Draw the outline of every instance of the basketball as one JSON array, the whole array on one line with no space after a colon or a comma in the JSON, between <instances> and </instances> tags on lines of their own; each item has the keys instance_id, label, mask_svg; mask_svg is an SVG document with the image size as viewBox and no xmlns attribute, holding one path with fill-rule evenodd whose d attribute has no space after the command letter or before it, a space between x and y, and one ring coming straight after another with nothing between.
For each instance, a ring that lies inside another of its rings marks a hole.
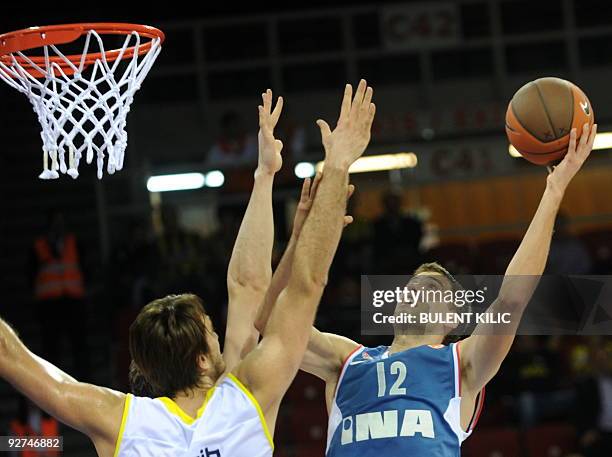
<instances>
[{"instance_id":1,"label":"basketball","mask_svg":"<svg viewBox=\"0 0 612 457\"><path fill-rule=\"evenodd\" d=\"M583 91L573 83L559 78L551 77L545 77L529 82L520 88L514 95L508 106L506 114L506 133L510 142L526 160L539 165L546 165L563 158L567 151L571 129L576 127L578 139L581 135L583 125L588 122L591 127L594 122L594 113L589 100Z\"/></svg>"}]
</instances>

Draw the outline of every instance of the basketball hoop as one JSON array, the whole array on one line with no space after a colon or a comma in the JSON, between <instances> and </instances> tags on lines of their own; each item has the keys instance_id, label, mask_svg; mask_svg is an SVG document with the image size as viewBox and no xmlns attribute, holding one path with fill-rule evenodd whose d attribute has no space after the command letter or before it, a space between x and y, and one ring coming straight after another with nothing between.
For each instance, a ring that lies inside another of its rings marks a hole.
<instances>
[{"instance_id":1,"label":"basketball hoop","mask_svg":"<svg viewBox=\"0 0 612 457\"><path fill-rule=\"evenodd\" d=\"M58 170L76 179L80 160L85 155L87 163L92 163L95 153L97 160L97 177L102 179L105 156L107 173L111 174L122 169L127 142L126 119L134 96L158 56L165 37L162 31L149 26L119 23L84 23L65 25L34 27L0 35L0 79L28 97L42 127L41 136L43 143L43 171L39 176L42 180L59 178ZM102 35L126 35L121 48L106 51L104 47ZM82 53L66 55L58 48L76 41L83 36L85 41ZM42 55L32 56L24 52L42 47Z\"/></svg>"}]
</instances>

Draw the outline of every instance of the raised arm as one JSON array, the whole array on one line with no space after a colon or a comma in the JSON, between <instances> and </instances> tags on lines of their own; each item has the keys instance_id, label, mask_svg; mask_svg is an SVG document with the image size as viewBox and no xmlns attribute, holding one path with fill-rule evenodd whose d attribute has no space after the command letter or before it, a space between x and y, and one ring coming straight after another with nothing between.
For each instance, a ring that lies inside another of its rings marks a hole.
<instances>
[{"instance_id":1,"label":"raised arm","mask_svg":"<svg viewBox=\"0 0 612 457\"><path fill-rule=\"evenodd\" d=\"M248 355L235 371L236 375L248 385L259 402L269 422L274 422L279 403L297 372L308 342L317 306L325 286L330 265L340 238L346 206L346 196L348 185L348 168L364 151L370 139L370 130L376 107L371 103L372 91L363 80L359 86L354 99L351 104L352 88L347 84L338 125L332 134L325 121L318 121L322 134L326 154L324 171L312 207L296 245L290 278L271 313L265 334L258 348Z\"/></svg>"},{"instance_id":2,"label":"raised arm","mask_svg":"<svg viewBox=\"0 0 612 457\"><path fill-rule=\"evenodd\" d=\"M549 174L545 190L537 210L521 243L506 271L498 297L489 308L490 312L511 313L513 323L505 326L501 335L492 335L490 330L476 327L474 334L460 343L461 360L463 368L464 387L474 392L479 392L497 372L502 362L508 353L512 344L522 315L544 271L549 251L555 219L565 192L571 180L578 171L591 152L597 129L595 124L590 130L587 123L584 127L578 146L576 142L576 130L572 130L567 154L560 164Z\"/></svg>"},{"instance_id":3,"label":"raised arm","mask_svg":"<svg viewBox=\"0 0 612 457\"><path fill-rule=\"evenodd\" d=\"M297 240L307 216L312 206L318 185L322 175L318 172L314 179L306 178L303 183L300 199L296 209L291 236L279 263L273 275L269 286L265 294L264 299L258 309L256 318L254 322L255 328L262 334L264 333L272 308L281 292L288 284L294 257Z\"/></svg>"},{"instance_id":4,"label":"raised arm","mask_svg":"<svg viewBox=\"0 0 612 457\"><path fill-rule=\"evenodd\" d=\"M273 100L271 89L262 95L263 105L259 107L259 156L252 193L237 236L228 268L227 280L229 303L225 342L223 355L228 371L232 370L246 354L256 346L258 339L258 334L253 325L257 310L269 285L272 274L271 263L274 235L272 200L272 192L274 175L282 166L281 150L283 145L280 140L274 138L273 132L282 111L283 99L279 98L273 110L272 105Z\"/></svg>"},{"instance_id":5,"label":"raised arm","mask_svg":"<svg viewBox=\"0 0 612 457\"><path fill-rule=\"evenodd\" d=\"M51 364L30 352L20 340L12 328L0 318L0 376L45 411L65 424L82 432L89 436L95 444L99 454L103 457L112 455L120 427L125 399L125 394L108 389L77 381Z\"/></svg>"},{"instance_id":6,"label":"raised arm","mask_svg":"<svg viewBox=\"0 0 612 457\"><path fill-rule=\"evenodd\" d=\"M304 181L299 202L297 206L291 237L279 264L276 269L262 304L259 309L255 323L256 328L261 334L265 334L265 330L269 317L281 291L287 286L290 277L297 241L304 223L310 211L322 175L318 172L313 181L308 178ZM307 349L300 368L326 381L335 380L345 358L358 344L347 338L329 333L324 333L313 327L310 336ZM344 215L344 226L350 224L353 219L351 215ZM354 185L349 185L347 199L348 200L354 191Z\"/></svg>"}]
</instances>

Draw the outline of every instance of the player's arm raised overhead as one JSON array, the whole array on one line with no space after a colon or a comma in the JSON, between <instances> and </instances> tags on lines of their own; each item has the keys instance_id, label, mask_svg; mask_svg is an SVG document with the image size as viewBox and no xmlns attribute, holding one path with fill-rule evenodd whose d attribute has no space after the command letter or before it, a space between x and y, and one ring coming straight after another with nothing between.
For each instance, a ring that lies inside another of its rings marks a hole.
<instances>
[{"instance_id":1,"label":"player's arm raised overhead","mask_svg":"<svg viewBox=\"0 0 612 457\"><path fill-rule=\"evenodd\" d=\"M95 444L99 454L103 457L112 455L120 427L126 395L109 389L77 381L48 362L30 352L10 326L0 318L0 376L45 411L65 424L82 432L89 436Z\"/></svg>"},{"instance_id":2,"label":"player's arm raised overhead","mask_svg":"<svg viewBox=\"0 0 612 457\"><path fill-rule=\"evenodd\" d=\"M318 172L313 181L308 178L304 181L300 198L295 214L293 228L290 239L283 255L275 271L264 299L259 309L255 323L256 328L261 334L265 334L265 329L271 312L282 290L287 286L291 272L295 251L295 247L305 221L310 211L322 175ZM342 336L321 332L313 327L306 352L302 361L300 368L326 381L338 378L337 374L347 354L359 345L355 342ZM352 216L344 215L344 227L352 222ZM354 191L354 185L349 185L347 199L348 200Z\"/></svg>"},{"instance_id":3,"label":"player's arm raised overhead","mask_svg":"<svg viewBox=\"0 0 612 457\"><path fill-rule=\"evenodd\" d=\"M535 214L521 243L506 271L498 297L489 308L488 312L511 313L513 323L503 327L503 335L493 335L490 330L476 327L474 334L460 343L460 350L463 372L464 387L473 392L479 392L497 372L502 362L510 350L521 317L537 285L546 265L555 219L565 192L571 180L581 167L591 152L597 129L595 124L591 129L585 124L580 140L577 145L575 128L571 131L568 151L564 159L548 176L545 190Z\"/></svg>"},{"instance_id":4,"label":"player's arm raised overhead","mask_svg":"<svg viewBox=\"0 0 612 457\"><path fill-rule=\"evenodd\" d=\"M265 294L265 298L258 310L254 324L257 330L263 334L275 302L281 292L288 284L294 257L296 245L300 233L307 216L312 206L318 185L320 182L322 175L319 171L314 179L306 178L303 183L299 202L296 209L291 236L279 263L273 275L269 286Z\"/></svg>"},{"instance_id":5,"label":"player's arm raised overhead","mask_svg":"<svg viewBox=\"0 0 612 457\"><path fill-rule=\"evenodd\" d=\"M257 310L269 285L272 274L271 263L274 235L272 196L273 181L276 172L280 170L282 163L281 151L283 146L281 141L274 138L273 132L282 111L283 99L279 96L276 106L272 109L273 100L272 91L268 89L262 96L263 104L259 106L259 155L252 193L235 242L227 273L227 282L229 302L225 342L223 355L228 371L232 370L246 354L254 348L258 341L258 334L253 325Z\"/></svg>"},{"instance_id":6,"label":"player's arm raised overhead","mask_svg":"<svg viewBox=\"0 0 612 457\"><path fill-rule=\"evenodd\" d=\"M326 154L324 171L311 209L296 245L291 274L287 285L281 293L270 315L263 338L258 347L246 357L236 369L235 374L248 385L259 402L269 422L274 422L280 401L296 374L307 346L318 303L326 283L329 269L340 238L346 206L346 198L348 186L348 169L355 160L362 155L370 139L370 131L376 107L371 103L372 89L366 87L366 82L361 80L353 101L351 86L346 87L339 123L333 133L324 121L317 121L321 131Z\"/></svg>"}]
</instances>

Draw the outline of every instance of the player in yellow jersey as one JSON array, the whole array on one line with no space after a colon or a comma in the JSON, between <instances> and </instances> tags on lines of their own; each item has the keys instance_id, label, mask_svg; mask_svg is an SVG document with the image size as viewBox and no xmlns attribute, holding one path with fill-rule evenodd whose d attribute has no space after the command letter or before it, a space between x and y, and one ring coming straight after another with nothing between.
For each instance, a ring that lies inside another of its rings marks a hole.
<instances>
[{"instance_id":1,"label":"player in yellow jersey","mask_svg":"<svg viewBox=\"0 0 612 457\"><path fill-rule=\"evenodd\" d=\"M236 301L257 302L265 292L267 278L260 282L250 281L249 264L258 254L246 251L254 244L266 245L267 233L258 233L258 213L267 214L274 173L280 169L282 144L273 138L273 129L280 114L279 103L273 111L271 92L264 94L264 106L260 108L260 157L252 196L236 245L228 274L228 284L232 309L228 322L229 343L222 354L216 333L198 297L189 294L164 297L145 306L130 329L130 347L135 367L160 398L140 397L80 382L30 352L7 323L0 319L0 376L54 417L89 436L101 457L119 456L260 457L273 455L272 436L280 402L298 370L307 345L317 306L326 283L329 268L340 238L345 215L349 166L362 155L369 141L375 107L371 102L373 90L361 81L353 99L351 86L346 86L338 125L332 132L324 121L319 121L325 149L325 170L297 243L290 278L270 316L265 336L251 352L256 337L251 328L253 320L235 315Z\"/></svg>"}]
</instances>

